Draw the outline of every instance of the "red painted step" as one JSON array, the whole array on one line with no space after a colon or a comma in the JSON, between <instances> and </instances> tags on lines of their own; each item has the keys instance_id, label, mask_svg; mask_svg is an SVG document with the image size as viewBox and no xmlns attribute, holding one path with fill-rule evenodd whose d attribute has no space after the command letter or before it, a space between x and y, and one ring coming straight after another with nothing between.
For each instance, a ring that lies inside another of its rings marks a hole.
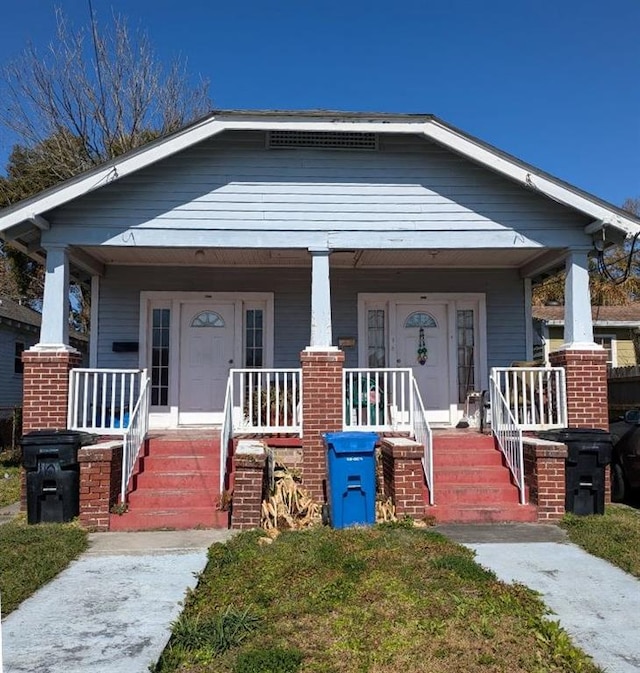
<instances>
[{"instance_id":1,"label":"red painted step","mask_svg":"<svg viewBox=\"0 0 640 673\"><path fill-rule=\"evenodd\" d=\"M214 430L206 431L188 431L170 432L150 437L136 468L128 496L128 511L121 515L115 514L110 515L110 530L128 530L183 529L202 527L228 527L228 512L217 511L220 486L220 454L219 433Z\"/></svg>"},{"instance_id":2,"label":"red painted step","mask_svg":"<svg viewBox=\"0 0 640 673\"><path fill-rule=\"evenodd\" d=\"M501 452L496 448L494 438L474 431L434 433L433 451L435 506L429 508L428 513L434 516L438 522L480 522L537 521L536 506L519 504L519 491L513 482L509 469L505 464Z\"/></svg>"}]
</instances>

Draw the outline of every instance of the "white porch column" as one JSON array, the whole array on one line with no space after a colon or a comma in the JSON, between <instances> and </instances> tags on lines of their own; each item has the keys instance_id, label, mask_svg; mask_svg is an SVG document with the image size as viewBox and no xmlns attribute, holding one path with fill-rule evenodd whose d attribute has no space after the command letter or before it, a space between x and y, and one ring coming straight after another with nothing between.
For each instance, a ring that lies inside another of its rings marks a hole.
<instances>
[{"instance_id":1,"label":"white porch column","mask_svg":"<svg viewBox=\"0 0 640 673\"><path fill-rule=\"evenodd\" d=\"M567 256L566 261L565 302L564 318L565 324L563 349L580 350L590 350L601 348L594 343L589 286L587 250L571 250Z\"/></svg>"},{"instance_id":2,"label":"white porch column","mask_svg":"<svg viewBox=\"0 0 640 673\"><path fill-rule=\"evenodd\" d=\"M331 310L329 260L330 251L326 249L310 249L309 250L312 257L311 310L311 324L310 347L317 350L325 350L332 349L332 335Z\"/></svg>"},{"instance_id":3,"label":"white porch column","mask_svg":"<svg viewBox=\"0 0 640 673\"><path fill-rule=\"evenodd\" d=\"M47 255L41 329L39 343L34 346L34 350L76 351L69 344L69 270L68 251L66 246L46 246Z\"/></svg>"}]
</instances>

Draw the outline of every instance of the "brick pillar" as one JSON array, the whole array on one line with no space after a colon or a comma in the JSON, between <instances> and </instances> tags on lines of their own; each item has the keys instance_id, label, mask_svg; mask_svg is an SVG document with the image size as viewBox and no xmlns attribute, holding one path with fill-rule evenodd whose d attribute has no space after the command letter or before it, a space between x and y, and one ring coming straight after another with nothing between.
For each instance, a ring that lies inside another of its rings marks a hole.
<instances>
[{"instance_id":1,"label":"brick pillar","mask_svg":"<svg viewBox=\"0 0 640 673\"><path fill-rule=\"evenodd\" d=\"M121 486L122 464L122 444L118 442L108 442L101 445L83 447L78 452L78 460L80 464L80 513L79 518L82 525L92 530L102 532L109 530L109 519L111 507L117 503Z\"/></svg>"},{"instance_id":2,"label":"brick pillar","mask_svg":"<svg viewBox=\"0 0 640 673\"><path fill-rule=\"evenodd\" d=\"M562 350L550 354L549 358L551 366L561 366L565 368L566 376L568 415L568 427L598 428L609 431L606 352L602 350L583 351L579 350ZM611 500L610 469L605 468L605 503L609 504Z\"/></svg>"},{"instance_id":3,"label":"brick pillar","mask_svg":"<svg viewBox=\"0 0 640 673\"><path fill-rule=\"evenodd\" d=\"M266 454L263 446L259 443L251 443L251 446L243 447L240 443L234 455L234 483L231 507L231 529L250 529L260 527L261 519L261 508L265 487L266 465Z\"/></svg>"},{"instance_id":4,"label":"brick pillar","mask_svg":"<svg viewBox=\"0 0 640 673\"><path fill-rule=\"evenodd\" d=\"M537 505L538 515L538 521L542 523L553 523L559 521L565 513L565 463L567 455L567 447L563 444L539 439L523 437L525 483L529 490L530 503Z\"/></svg>"},{"instance_id":5,"label":"brick pillar","mask_svg":"<svg viewBox=\"0 0 640 673\"><path fill-rule=\"evenodd\" d=\"M303 425L303 457L302 474L304 487L315 501L322 502L326 499L323 485L327 478L326 450L322 435L326 432L342 431L343 427L344 400L343 389L343 376L344 352L337 350L321 351L308 349L301 352L303 409L302 413Z\"/></svg>"},{"instance_id":6,"label":"brick pillar","mask_svg":"<svg viewBox=\"0 0 640 673\"><path fill-rule=\"evenodd\" d=\"M585 351L579 350L562 350L550 354L549 359L552 366L564 367L566 374L567 400L568 410L568 427L584 427L609 429L608 414L606 352L602 350Z\"/></svg>"},{"instance_id":7,"label":"brick pillar","mask_svg":"<svg viewBox=\"0 0 640 673\"><path fill-rule=\"evenodd\" d=\"M383 463L383 471L386 495L392 498L395 506L397 516L408 516L419 519L424 517L426 512L426 495L425 480L422 463L422 459L424 451L422 445L407 438L383 438L381 444L381 455Z\"/></svg>"},{"instance_id":8,"label":"brick pillar","mask_svg":"<svg viewBox=\"0 0 640 673\"><path fill-rule=\"evenodd\" d=\"M21 355L24 364L23 381L23 433L40 429L67 429L67 412L70 369L80 366L81 358L78 352L58 351L41 351L27 350Z\"/></svg>"}]
</instances>

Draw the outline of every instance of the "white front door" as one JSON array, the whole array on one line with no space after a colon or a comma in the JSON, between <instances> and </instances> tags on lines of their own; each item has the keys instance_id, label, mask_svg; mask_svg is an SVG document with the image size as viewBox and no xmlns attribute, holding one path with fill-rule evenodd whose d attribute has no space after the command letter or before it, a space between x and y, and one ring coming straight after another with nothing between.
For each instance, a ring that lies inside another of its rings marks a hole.
<instances>
[{"instance_id":1,"label":"white front door","mask_svg":"<svg viewBox=\"0 0 640 673\"><path fill-rule=\"evenodd\" d=\"M226 387L230 368L234 367L235 337L235 303L182 303L181 308L180 341L179 421L180 425L220 423L222 419Z\"/></svg>"},{"instance_id":2,"label":"white front door","mask_svg":"<svg viewBox=\"0 0 640 673\"><path fill-rule=\"evenodd\" d=\"M412 368L430 423L451 423L452 389L450 378L450 355L448 345L448 313L449 307L447 303L396 303L395 316L396 366Z\"/></svg>"}]
</instances>

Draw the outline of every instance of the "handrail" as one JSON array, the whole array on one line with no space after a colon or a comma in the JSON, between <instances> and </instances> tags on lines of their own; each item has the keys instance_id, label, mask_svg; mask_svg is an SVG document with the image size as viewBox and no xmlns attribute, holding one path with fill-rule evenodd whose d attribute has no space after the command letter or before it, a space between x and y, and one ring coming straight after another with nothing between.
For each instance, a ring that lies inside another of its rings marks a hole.
<instances>
[{"instance_id":1,"label":"handrail","mask_svg":"<svg viewBox=\"0 0 640 673\"><path fill-rule=\"evenodd\" d=\"M233 435L233 406L232 402L233 396L232 392L233 388L232 375L230 375L227 381L225 396L224 408L220 436L220 493L224 492L228 455L228 448Z\"/></svg>"},{"instance_id":2,"label":"handrail","mask_svg":"<svg viewBox=\"0 0 640 673\"><path fill-rule=\"evenodd\" d=\"M412 413L413 435L416 440L421 443L424 449L424 453L422 463L429 494L429 505L434 505L435 500L434 493L433 462L433 435L432 430L428 422L426 413L417 382L412 374L412 401L411 399Z\"/></svg>"},{"instance_id":3,"label":"handrail","mask_svg":"<svg viewBox=\"0 0 640 673\"><path fill-rule=\"evenodd\" d=\"M495 376L496 372L493 369L490 379L491 401L492 432L496 438L499 447L504 457L516 484L519 489L520 504L526 504L526 495L524 479L524 467L522 430L510 408L505 397L502 393Z\"/></svg>"},{"instance_id":4,"label":"handrail","mask_svg":"<svg viewBox=\"0 0 640 673\"><path fill-rule=\"evenodd\" d=\"M142 372L143 378L139 397L129 418L129 423L123 435L122 476L121 487L121 503L125 502L128 484L133 474L136 462L147 435L148 430L149 406L149 379L145 368Z\"/></svg>"}]
</instances>

